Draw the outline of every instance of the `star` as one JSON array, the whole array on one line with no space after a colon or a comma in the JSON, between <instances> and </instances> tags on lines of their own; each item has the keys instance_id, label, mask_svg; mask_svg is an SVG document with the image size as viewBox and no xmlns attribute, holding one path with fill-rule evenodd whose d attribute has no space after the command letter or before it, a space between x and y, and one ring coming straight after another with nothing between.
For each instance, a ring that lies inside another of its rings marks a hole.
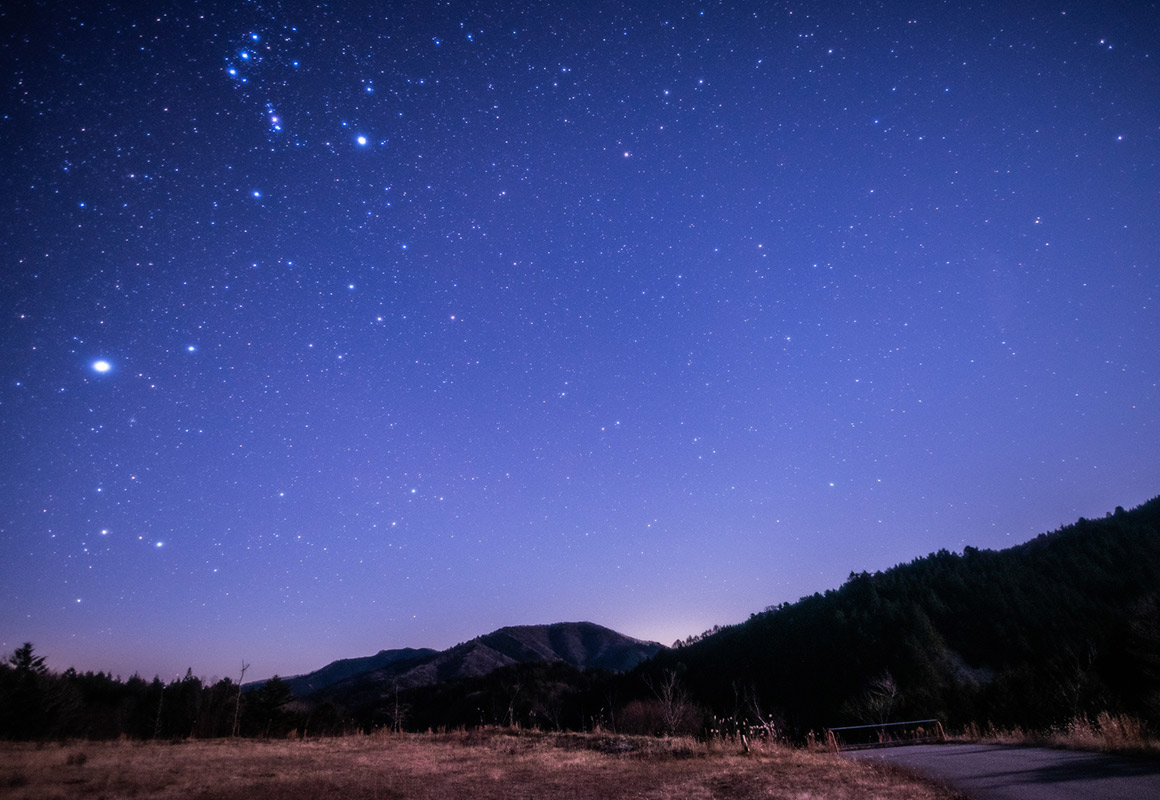
<instances>
[{"instance_id":1,"label":"star","mask_svg":"<svg viewBox=\"0 0 1160 800\"><path fill-rule=\"evenodd\" d=\"M1146 413L1160 272L1143 267L1157 170L1145 145L1155 130L1143 4L1119 4L1100 19L1041 22L1012 5L1010 30L996 38L989 12L963 17L932 5L925 33L899 16L888 33L870 7L807 20L720 5L672 24L630 5L598 20L573 3L528 4L517 14L486 0L424 20L340 13L303 3L288 18L271 3L246 4L245 13L142 19L124 4L89 4L78 18L48 15L19 50L22 76L40 76L4 109L14 126L46 131L12 167L3 238L12 241L0 419L21 437L0 474L7 580L0 587L0 627L44 645L56 665L135 672L224 673L240 650L272 674L400 644L456 642L512 622L510 607L631 622L631 632L673 640L648 626L672 613L715 621L828 588L852 569L876 570L947 546L1006 544L995 530L1023 531L1144 501L1158 490L1148 460L1160 438ZM60 607L80 596L94 617L136 624L117 584L151 553L175 571L136 575L165 625L195 597L207 605L187 637L157 636L165 645L93 663L95 632L25 618L16 597ZM429 630L376 626L371 639L335 653L309 635L293 654L262 627L278 607L280 579L317 596L301 629L326 631L365 601L442 613ZM86 536L95 566L80 589L41 534ZM254 629L212 624L235 613L243 579L261 565L281 577L246 588ZM529 569L586 577L544 601L539 583L514 577ZM651 557L606 584L620 542ZM739 582L726 600L692 580L699 567ZM209 551L228 562L209 592L196 578ZM84 53L84 80L58 63L60 53ZM855 554L877 518L870 562ZM593 531L588 549L567 547L579 527ZM1060 329L1084 332L1069 349L1055 346ZM395 547L380 551L371 531L390 531ZM672 608L672 577L689 608ZM110 35L89 53L91 30ZM1093 94L1090 75L1112 76Z\"/></svg>"}]
</instances>

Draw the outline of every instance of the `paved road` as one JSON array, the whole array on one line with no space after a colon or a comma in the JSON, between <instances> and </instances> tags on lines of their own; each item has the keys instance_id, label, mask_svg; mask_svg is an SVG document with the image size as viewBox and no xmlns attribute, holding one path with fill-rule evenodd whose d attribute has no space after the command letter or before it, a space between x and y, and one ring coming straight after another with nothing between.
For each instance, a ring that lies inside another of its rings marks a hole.
<instances>
[{"instance_id":1,"label":"paved road","mask_svg":"<svg viewBox=\"0 0 1160 800\"><path fill-rule=\"evenodd\" d=\"M1099 754L1041 748L964 744L937 744L846 752L849 757L868 760L877 759L889 761L941 782L979 800L1160 800L1160 763L1121 758Z\"/></svg>"}]
</instances>

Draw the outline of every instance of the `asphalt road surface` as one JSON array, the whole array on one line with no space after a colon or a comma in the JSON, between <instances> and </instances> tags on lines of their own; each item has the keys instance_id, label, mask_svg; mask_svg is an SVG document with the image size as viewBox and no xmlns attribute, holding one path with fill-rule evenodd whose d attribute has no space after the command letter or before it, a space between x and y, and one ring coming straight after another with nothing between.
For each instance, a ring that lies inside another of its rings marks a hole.
<instances>
[{"instance_id":1,"label":"asphalt road surface","mask_svg":"<svg viewBox=\"0 0 1160 800\"><path fill-rule=\"evenodd\" d=\"M1160 800L1160 762L1129 759L1100 754L1042 748L965 744L935 744L847 752L843 754L855 759L888 761L945 784L977 800Z\"/></svg>"}]
</instances>

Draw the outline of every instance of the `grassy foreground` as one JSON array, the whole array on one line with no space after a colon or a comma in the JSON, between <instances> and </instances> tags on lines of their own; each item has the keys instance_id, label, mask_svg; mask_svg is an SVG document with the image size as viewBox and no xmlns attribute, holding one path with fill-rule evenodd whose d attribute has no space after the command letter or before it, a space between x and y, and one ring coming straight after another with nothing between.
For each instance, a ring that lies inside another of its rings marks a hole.
<instances>
[{"instance_id":1,"label":"grassy foreground","mask_svg":"<svg viewBox=\"0 0 1160 800\"><path fill-rule=\"evenodd\" d=\"M181 798L185 800L253 800L257 798L395 799L512 800L519 798L652 798L670 800L748 798L913 798L917 800L949 800L957 795L919 781L888 766L847 761L828 754L777 746L757 747L747 756L732 746L673 740L570 734L510 733L501 730L441 734L362 736L301 741L241 740L182 741L177 743L91 742L40 745L24 743L0 743L0 796L16 799L129 798Z\"/></svg>"}]
</instances>

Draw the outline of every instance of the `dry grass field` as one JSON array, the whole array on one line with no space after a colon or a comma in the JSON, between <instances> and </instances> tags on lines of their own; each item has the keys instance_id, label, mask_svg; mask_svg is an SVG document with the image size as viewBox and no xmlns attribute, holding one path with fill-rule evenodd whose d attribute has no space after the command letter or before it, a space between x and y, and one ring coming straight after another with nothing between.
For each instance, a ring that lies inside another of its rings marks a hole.
<instances>
[{"instance_id":1,"label":"dry grass field","mask_svg":"<svg viewBox=\"0 0 1160 800\"><path fill-rule=\"evenodd\" d=\"M732 745L610 736L483 731L419 735L376 735L300 741L240 740L184 741L175 743L83 742L41 745L21 743L0 743L0 797L16 800L155 798L190 800L262 800L320 798L351 800L515 800L521 798L636 798L674 800L745 798L894 798L949 800L957 795L918 781L891 767L851 762L823 753L785 747L757 747L747 756Z\"/></svg>"}]
</instances>

